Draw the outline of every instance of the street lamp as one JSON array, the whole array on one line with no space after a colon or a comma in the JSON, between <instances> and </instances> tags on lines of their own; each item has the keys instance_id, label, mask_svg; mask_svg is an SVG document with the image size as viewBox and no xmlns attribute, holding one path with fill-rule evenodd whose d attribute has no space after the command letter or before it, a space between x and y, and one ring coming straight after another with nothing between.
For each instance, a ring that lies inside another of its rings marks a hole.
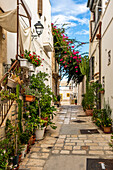
<instances>
[{"instance_id":1,"label":"street lamp","mask_svg":"<svg viewBox=\"0 0 113 170\"><path fill-rule=\"evenodd\" d=\"M43 32L44 27L43 26L39 20L34 26L37 34L38 34L39 37Z\"/></svg>"}]
</instances>

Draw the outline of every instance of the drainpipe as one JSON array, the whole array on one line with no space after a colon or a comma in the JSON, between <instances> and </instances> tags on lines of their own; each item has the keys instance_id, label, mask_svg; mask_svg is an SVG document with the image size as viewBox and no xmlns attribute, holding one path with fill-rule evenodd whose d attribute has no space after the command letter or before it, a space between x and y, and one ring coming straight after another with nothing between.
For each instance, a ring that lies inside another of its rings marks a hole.
<instances>
[{"instance_id":1,"label":"drainpipe","mask_svg":"<svg viewBox=\"0 0 113 170\"><path fill-rule=\"evenodd\" d=\"M100 37L99 38L99 82L101 85L101 28L102 22L100 22L99 33ZM99 93L99 109L101 109L101 93Z\"/></svg>"},{"instance_id":2,"label":"drainpipe","mask_svg":"<svg viewBox=\"0 0 113 170\"><path fill-rule=\"evenodd\" d=\"M18 60L18 51L19 39L19 0L17 0L17 51L16 60Z\"/></svg>"}]
</instances>

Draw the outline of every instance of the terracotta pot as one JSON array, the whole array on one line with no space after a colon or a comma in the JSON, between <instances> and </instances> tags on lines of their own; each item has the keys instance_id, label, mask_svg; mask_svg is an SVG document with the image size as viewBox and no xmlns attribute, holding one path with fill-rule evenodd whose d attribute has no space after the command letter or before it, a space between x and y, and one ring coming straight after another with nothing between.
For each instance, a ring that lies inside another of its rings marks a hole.
<instances>
[{"instance_id":1,"label":"terracotta pot","mask_svg":"<svg viewBox=\"0 0 113 170\"><path fill-rule=\"evenodd\" d=\"M104 127L104 133L110 133L111 131L111 127Z\"/></svg>"},{"instance_id":2,"label":"terracotta pot","mask_svg":"<svg viewBox=\"0 0 113 170\"><path fill-rule=\"evenodd\" d=\"M87 108L85 112L87 116L93 116L93 110L90 109L89 111Z\"/></svg>"},{"instance_id":3,"label":"terracotta pot","mask_svg":"<svg viewBox=\"0 0 113 170\"><path fill-rule=\"evenodd\" d=\"M29 95L25 95L25 101L30 102L36 101L35 100L35 96Z\"/></svg>"},{"instance_id":4,"label":"terracotta pot","mask_svg":"<svg viewBox=\"0 0 113 170\"><path fill-rule=\"evenodd\" d=\"M104 94L104 90L99 92L102 94Z\"/></svg>"}]
</instances>

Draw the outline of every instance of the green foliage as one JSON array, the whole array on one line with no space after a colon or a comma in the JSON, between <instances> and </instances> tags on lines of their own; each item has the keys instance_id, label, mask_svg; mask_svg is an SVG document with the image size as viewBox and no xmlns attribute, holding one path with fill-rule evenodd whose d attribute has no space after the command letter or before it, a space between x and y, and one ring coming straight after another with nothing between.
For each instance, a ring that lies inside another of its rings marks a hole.
<instances>
[{"instance_id":1,"label":"green foliage","mask_svg":"<svg viewBox=\"0 0 113 170\"><path fill-rule=\"evenodd\" d=\"M23 107L22 100L20 99L18 99L18 125L20 133L22 133L23 129L22 128L22 105Z\"/></svg>"},{"instance_id":2,"label":"green foliage","mask_svg":"<svg viewBox=\"0 0 113 170\"><path fill-rule=\"evenodd\" d=\"M71 79L77 82L78 83L82 81L83 77L83 76L80 70L79 65L81 61L81 55L79 53L79 47L80 47L84 44L86 44L75 40L76 39L69 39L69 37L67 37L64 26L65 26L65 24L61 27L63 28L59 28L52 23L52 29L54 40L55 55L56 59L60 66L60 70L62 78L65 76L67 76L68 80L68 84L69 83Z\"/></svg>"},{"instance_id":3,"label":"green foliage","mask_svg":"<svg viewBox=\"0 0 113 170\"><path fill-rule=\"evenodd\" d=\"M48 74L40 72L36 75L33 75L31 78L30 85L30 89L34 89L35 90L35 94L36 100L28 105L27 108L27 109L29 112L30 119L28 118L30 123L33 124L33 122L36 120L34 119L39 120L39 117L45 118L43 117L48 117L48 121L47 125L50 125L52 128L52 120L55 114L54 113L55 109L53 105L52 107L51 104L52 100L56 100L56 99L50 87L46 85L46 81L48 81L47 77L48 75ZM42 112L40 113L39 114L39 109Z\"/></svg>"},{"instance_id":4,"label":"green foliage","mask_svg":"<svg viewBox=\"0 0 113 170\"><path fill-rule=\"evenodd\" d=\"M22 145L23 144L27 144L29 140L29 133L28 132L24 132L19 135L19 139Z\"/></svg>"},{"instance_id":5,"label":"green foliage","mask_svg":"<svg viewBox=\"0 0 113 170\"><path fill-rule=\"evenodd\" d=\"M94 83L88 84L88 87L86 93L83 98L82 105L84 110L89 109L93 109L94 107L99 101L97 97L97 89L101 87L101 84L100 84L96 82Z\"/></svg>"}]
</instances>

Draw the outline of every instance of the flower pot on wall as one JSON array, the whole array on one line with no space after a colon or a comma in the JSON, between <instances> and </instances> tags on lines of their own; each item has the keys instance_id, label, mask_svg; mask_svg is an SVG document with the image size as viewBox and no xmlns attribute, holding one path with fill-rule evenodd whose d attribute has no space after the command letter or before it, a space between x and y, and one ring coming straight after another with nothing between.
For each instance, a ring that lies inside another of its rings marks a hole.
<instances>
[{"instance_id":1,"label":"flower pot on wall","mask_svg":"<svg viewBox=\"0 0 113 170\"><path fill-rule=\"evenodd\" d=\"M105 91L104 90L99 92L102 94L104 94Z\"/></svg>"},{"instance_id":2,"label":"flower pot on wall","mask_svg":"<svg viewBox=\"0 0 113 170\"><path fill-rule=\"evenodd\" d=\"M85 112L87 116L92 116L93 114L93 110L90 109L89 111L87 108Z\"/></svg>"},{"instance_id":3,"label":"flower pot on wall","mask_svg":"<svg viewBox=\"0 0 113 170\"><path fill-rule=\"evenodd\" d=\"M45 128L41 129L36 129L35 132L36 136L36 140L42 140L44 137Z\"/></svg>"},{"instance_id":4,"label":"flower pot on wall","mask_svg":"<svg viewBox=\"0 0 113 170\"><path fill-rule=\"evenodd\" d=\"M25 101L27 102L31 102L35 101L35 96L29 95L25 95Z\"/></svg>"},{"instance_id":5,"label":"flower pot on wall","mask_svg":"<svg viewBox=\"0 0 113 170\"><path fill-rule=\"evenodd\" d=\"M16 88L17 83L15 82L16 81L10 78L8 78L8 81L7 86L11 87L12 88Z\"/></svg>"},{"instance_id":6,"label":"flower pot on wall","mask_svg":"<svg viewBox=\"0 0 113 170\"><path fill-rule=\"evenodd\" d=\"M103 130L104 128L104 133L110 133L111 131L111 127L104 127Z\"/></svg>"},{"instance_id":7,"label":"flower pot on wall","mask_svg":"<svg viewBox=\"0 0 113 170\"><path fill-rule=\"evenodd\" d=\"M20 61L20 67L24 68L25 69L29 69L30 65L30 64L27 59L19 59Z\"/></svg>"}]
</instances>

